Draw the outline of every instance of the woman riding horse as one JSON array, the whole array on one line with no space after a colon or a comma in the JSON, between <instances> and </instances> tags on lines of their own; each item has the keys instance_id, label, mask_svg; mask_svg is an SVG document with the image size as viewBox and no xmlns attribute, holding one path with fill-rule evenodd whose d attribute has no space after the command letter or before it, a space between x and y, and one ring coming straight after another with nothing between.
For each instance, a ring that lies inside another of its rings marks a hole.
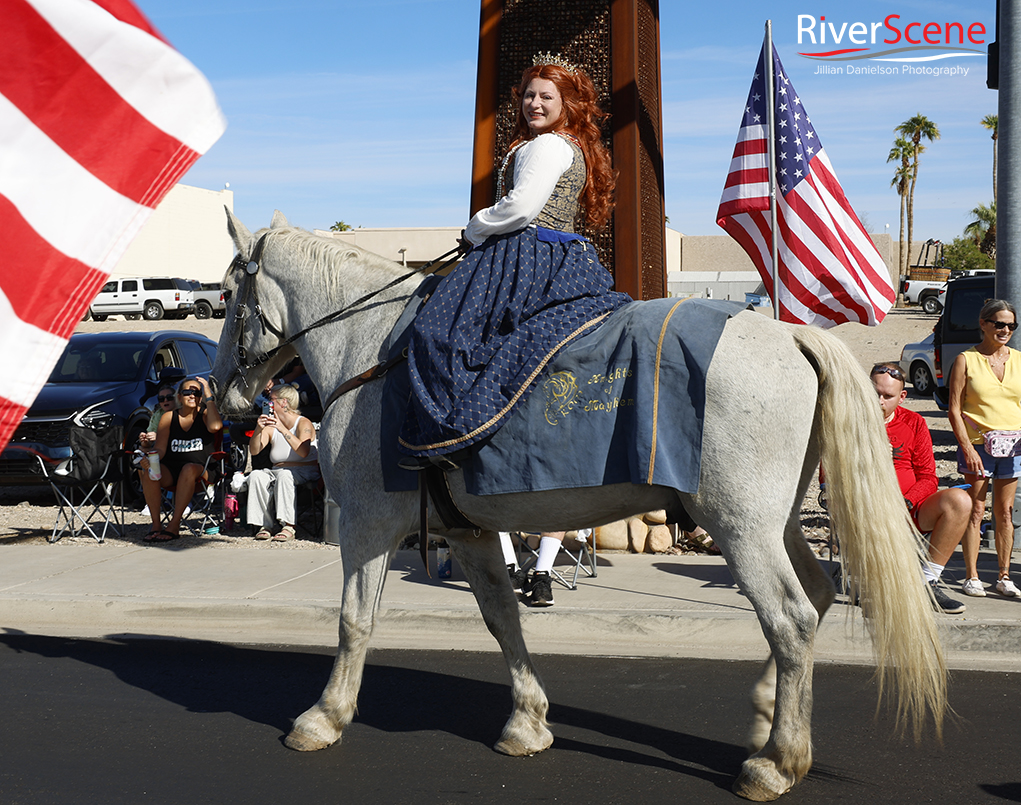
<instances>
[{"instance_id":1,"label":"woman riding horse","mask_svg":"<svg viewBox=\"0 0 1021 805\"><path fill-rule=\"evenodd\" d=\"M626 294L613 292L611 274L600 265L594 246L573 230L580 207L588 227L597 231L610 217L615 179L608 154L601 140L599 122L607 116L598 107L596 90L588 75L559 57L539 53L513 92L520 101L514 139L499 172L496 204L475 214L463 235L474 246L457 269L442 282L415 321L408 357L413 397L400 439L401 451L412 457L401 464L409 469L434 463L451 468L455 463L434 458L461 450L493 433L527 397L543 365L574 337L592 331L610 312L632 301Z\"/></svg>"}]
</instances>

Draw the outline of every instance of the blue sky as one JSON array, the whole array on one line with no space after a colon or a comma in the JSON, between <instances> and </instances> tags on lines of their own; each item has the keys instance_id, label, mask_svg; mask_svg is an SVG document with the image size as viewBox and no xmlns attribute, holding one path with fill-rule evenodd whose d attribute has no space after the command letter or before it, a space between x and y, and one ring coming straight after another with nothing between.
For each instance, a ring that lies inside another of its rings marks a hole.
<instances>
[{"instance_id":1,"label":"blue sky","mask_svg":"<svg viewBox=\"0 0 1021 805\"><path fill-rule=\"evenodd\" d=\"M235 194L235 212L252 229L267 225L275 208L304 229L327 228L337 220L365 227L461 226L468 214L479 11L479 0L135 0L161 32L209 78L228 120L227 132L184 178L184 183L216 190L228 182ZM916 194L915 239L953 239L969 221L968 210L992 199L992 140L978 121L997 112L997 93L985 88L985 56L950 58L928 65L969 67L967 76L815 74L821 63L798 55L847 45L798 43L798 15L824 16L835 25L880 22L895 13L900 22L985 24L985 42L994 39L995 2L874 2L815 4L780 0L697 3L660 0L666 209L672 227L689 235L722 234L714 219L767 20L772 19L774 43L853 206L872 230L897 236L900 199L890 187L894 167L886 162L897 124L919 112L937 123L943 137L924 152Z\"/></svg>"}]
</instances>

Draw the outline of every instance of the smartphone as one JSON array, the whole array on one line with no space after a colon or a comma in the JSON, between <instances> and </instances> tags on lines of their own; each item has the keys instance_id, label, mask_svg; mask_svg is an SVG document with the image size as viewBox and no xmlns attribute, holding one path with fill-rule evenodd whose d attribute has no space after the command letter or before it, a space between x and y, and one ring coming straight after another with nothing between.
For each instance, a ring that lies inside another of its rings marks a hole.
<instances>
[{"instance_id":1,"label":"smartphone","mask_svg":"<svg viewBox=\"0 0 1021 805\"><path fill-rule=\"evenodd\" d=\"M270 416L274 416L274 406L272 400L264 400L262 404L262 411L263 415Z\"/></svg>"}]
</instances>

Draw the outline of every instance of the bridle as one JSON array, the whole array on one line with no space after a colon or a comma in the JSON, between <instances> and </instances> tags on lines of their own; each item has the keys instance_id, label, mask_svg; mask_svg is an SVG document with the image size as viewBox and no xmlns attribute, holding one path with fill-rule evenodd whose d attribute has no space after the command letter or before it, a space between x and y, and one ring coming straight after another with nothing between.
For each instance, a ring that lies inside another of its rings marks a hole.
<instances>
[{"instance_id":1,"label":"bridle","mask_svg":"<svg viewBox=\"0 0 1021 805\"><path fill-rule=\"evenodd\" d=\"M228 388L237 376L248 387L247 372L266 363L286 347L313 330L338 320L354 312L356 308L389 289L417 275L425 275L439 271L454 263L462 251L461 244L422 267L401 275L380 288L370 292L339 309L319 319L298 332L288 337L267 319L261 307L255 281L259 271L266 240L270 233L266 232L260 238L247 261L239 252L233 259L228 269L228 274L239 269L244 269L239 286L235 317L237 348L235 354L235 367L223 387ZM250 357L244 344L246 323L249 316L249 299L253 302L252 308L263 335L268 331L282 340L278 345L266 352ZM338 396L382 375L399 360L381 361L381 363L341 384L323 403L324 411ZM440 265L436 265L452 255L451 259ZM229 291L224 298L229 301Z\"/></svg>"}]
</instances>

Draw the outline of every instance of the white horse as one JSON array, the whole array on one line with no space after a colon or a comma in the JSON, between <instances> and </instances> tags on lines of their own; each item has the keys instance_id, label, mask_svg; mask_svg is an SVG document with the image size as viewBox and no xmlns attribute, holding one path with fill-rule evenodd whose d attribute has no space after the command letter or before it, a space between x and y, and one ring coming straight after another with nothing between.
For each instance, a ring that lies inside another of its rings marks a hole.
<instances>
[{"instance_id":1,"label":"white horse","mask_svg":"<svg viewBox=\"0 0 1021 805\"><path fill-rule=\"evenodd\" d=\"M917 740L931 710L938 733L946 704L946 672L928 591L918 572L920 549L900 496L876 396L860 367L839 340L819 330L780 324L751 311L729 319L709 369L699 492L679 497L694 520L711 532L734 577L754 607L772 654L753 693L754 720L749 740L750 752L733 789L743 797L763 801L778 798L807 773L813 760L810 733L814 633L834 597L833 584L805 542L799 523L800 504L821 457L828 471L830 516L840 536L843 556L866 611L876 653L881 696L884 681L893 687L899 726L912 723ZM297 352L324 398L346 380L384 360L384 340L422 277L400 279L402 267L377 255L293 228L276 212L269 229L252 234L228 211L228 227L239 253L223 283L227 307L213 378L221 412L242 416L268 380ZM381 382L370 382L331 404L322 421L318 451L326 484L343 509L340 538L344 573L338 651L332 674L318 702L297 719L285 743L295 750L318 750L337 742L352 719L385 574L402 537L419 530L418 493L385 493L380 462ZM625 484L597 488L477 497L467 494L460 471L447 475L455 504L483 531L449 531L449 542L473 590L486 623L509 663L514 709L495 748L512 756L532 755L551 746L546 695L523 642L518 610L495 532L501 530L551 531L595 526L635 514L670 507L680 494L670 488ZM336 321L305 333L260 364L258 359L312 323L357 301ZM361 298L400 280L366 302Z\"/></svg>"}]
</instances>

